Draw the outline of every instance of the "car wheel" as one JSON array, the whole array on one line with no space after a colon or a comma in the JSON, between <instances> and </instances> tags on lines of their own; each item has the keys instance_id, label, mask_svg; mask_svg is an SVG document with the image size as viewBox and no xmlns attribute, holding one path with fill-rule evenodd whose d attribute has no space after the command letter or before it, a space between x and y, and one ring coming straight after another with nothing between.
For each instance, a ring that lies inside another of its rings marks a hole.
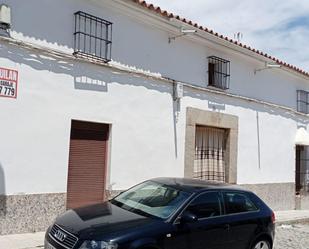
<instances>
[{"instance_id":1,"label":"car wheel","mask_svg":"<svg viewBox=\"0 0 309 249\"><path fill-rule=\"evenodd\" d=\"M254 244L252 248L253 249L271 249L270 243L266 240L257 240Z\"/></svg>"}]
</instances>

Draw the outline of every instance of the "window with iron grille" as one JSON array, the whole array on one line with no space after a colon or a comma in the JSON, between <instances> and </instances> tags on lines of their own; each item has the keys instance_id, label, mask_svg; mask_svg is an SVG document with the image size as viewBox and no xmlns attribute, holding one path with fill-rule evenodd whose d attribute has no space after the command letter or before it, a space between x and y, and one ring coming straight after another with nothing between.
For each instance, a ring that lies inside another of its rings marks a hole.
<instances>
[{"instance_id":1,"label":"window with iron grille","mask_svg":"<svg viewBox=\"0 0 309 249\"><path fill-rule=\"evenodd\" d=\"M300 112L307 114L309 114L309 92L301 90L298 90L297 93L297 111Z\"/></svg>"},{"instance_id":2,"label":"window with iron grille","mask_svg":"<svg viewBox=\"0 0 309 249\"><path fill-rule=\"evenodd\" d=\"M196 126L195 149L195 154L194 167L193 178L201 179L206 180L211 180L225 182L225 170L226 164L225 162L227 130L219 128L200 126Z\"/></svg>"},{"instance_id":3,"label":"window with iron grille","mask_svg":"<svg viewBox=\"0 0 309 249\"><path fill-rule=\"evenodd\" d=\"M214 87L226 90L227 89L229 89L230 77L230 61L229 61L215 56L212 56L208 57L208 85Z\"/></svg>"},{"instance_id":4,"label":"window with iron grille","mask_svg":"<svg viewBox=\"0 0 309 249\"><path fill-rule=\"evenodd\" d=\"M107 62L111 60L112 36L112 23L103 19L81 11L79 11L74 14L75 16L75 21L74 44L74 55L85 58L90 59L97 61L102 61Z\"/></svg>"}]
</instances>

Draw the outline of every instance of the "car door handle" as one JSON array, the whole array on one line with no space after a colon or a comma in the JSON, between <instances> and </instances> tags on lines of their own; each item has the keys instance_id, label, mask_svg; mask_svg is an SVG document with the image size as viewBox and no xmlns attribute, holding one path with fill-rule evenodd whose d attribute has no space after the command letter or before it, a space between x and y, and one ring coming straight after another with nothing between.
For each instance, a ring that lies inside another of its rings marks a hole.
<instances>
[{"instance_id":1,"label":"car door handle","mask_svg":"<svg viewBox=\"0 0 309 249\"><path fill-rule=\"evenodd\" d=\"M230 225L228 224L224 224L223 227L225 230L229 230L230 229Z\"/></svg>"}]
</instances>

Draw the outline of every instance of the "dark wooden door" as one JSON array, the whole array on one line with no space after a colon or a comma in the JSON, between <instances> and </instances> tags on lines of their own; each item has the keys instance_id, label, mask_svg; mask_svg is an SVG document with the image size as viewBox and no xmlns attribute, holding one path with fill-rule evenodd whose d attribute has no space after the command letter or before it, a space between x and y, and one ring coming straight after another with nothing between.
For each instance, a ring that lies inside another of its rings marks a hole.
<instances>
[{"instance_id":1,"label":"dark wooden door","mask_svg":"<svg viewBox=\"0 0 309 249\"><path fill-rule=\"evenodd\" d=\"M103 202L105 197L105 185L106 165L107 145L109 126L105 124L92 123L77 121L72 121L69 158L67 193L67 208L73 208L96 203Z\"/></svg>"},{"instance_id":2,"label":"dark wooden door","mask_svg":"<svg viewBox=\"0 0 309 249\"><path fill-rule=\"evenodd\" d=\"M295 180L296 195L300 193L302 187L301 182L301 162L302 158L301 158L303 153L301 152L304 150L304 146L296 145L296 163Z\"/></svg>"}]
</instances>

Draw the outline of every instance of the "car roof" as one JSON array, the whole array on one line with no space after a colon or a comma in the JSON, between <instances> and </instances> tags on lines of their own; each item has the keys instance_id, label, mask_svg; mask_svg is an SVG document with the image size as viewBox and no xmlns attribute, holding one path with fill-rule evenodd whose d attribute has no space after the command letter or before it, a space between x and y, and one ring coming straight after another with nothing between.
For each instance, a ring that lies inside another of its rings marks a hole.
<instances>
[{"instance_id":1,"label":"car roof","mask_svg":"<svg viewBox=\"0 0 309 249\"><path fill-rule=\"evenodd\" d=\"M162 177L158 178L154 178L150 180L156 182L157 182L180 190L193 193L202 192L206 190L238 190L246 192L250 192L243 189L236 185L229 184L215 181L202 180L189 178L179 178L165 177Z\"/></svg>"}]
</instances>

